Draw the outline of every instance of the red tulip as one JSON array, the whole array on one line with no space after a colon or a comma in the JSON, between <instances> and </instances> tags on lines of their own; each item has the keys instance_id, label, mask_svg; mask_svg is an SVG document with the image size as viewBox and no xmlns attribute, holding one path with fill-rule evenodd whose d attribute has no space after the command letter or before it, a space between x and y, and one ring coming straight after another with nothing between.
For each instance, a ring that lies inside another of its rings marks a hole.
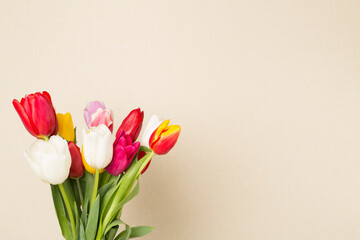
<instances>
[{"instance_id":1,"label":"red tulip","mask_svg":"<svg viewBox=\"0 0 360 240\"><path fill-rule=\"evenodd\" d=\"M113 156L112 160L109 165L105 168L107 172L111 174L112 175L117 176L126 170L130 165L140 146L140 143L138 142L133 143L131 137L125 134L126 133L122 130L118 135L113 145Z\"/></svg>"},{"instance_id":2,"label":"red tulip","mask_svg":"<svg viewBox=\"0 0 360 240\"><path fill-rule=\"evenodd\" d=\"M19 101L15 99L12 101L14 107L28 132L35 137L43 139L51 136L57 134L58 130L58 125L55 111L49 93L45 91L41 92L43 93L38 92L31 94L27 95Z\"/></svg>"},{"instance_id":3,"label":"red tulip","mask_svg":"<svg viewBox=\"0 0 360 240\"><path fill-rule=\"evenodd\" d=\"M71 164L69 176L71 178L81 178L84 172L84 167L82 162L82 158L81 154L80 149L74 142L70 141L68 144L69 152L70 150L71 160Z\"/></svg>"},{"instance_id":4,"label":"red tulip","mask_svg":"<svg viewBox=\"0 0 360 240\"><path fill-rule=\"evenodd\" d=\"M138 155L138 160L139 160L145 156L146 154L146 152L144 151L140 151ZM145 172L148 168L151 162L151 159L142 171L141 174L145 173Z\"/></svg>"},{"instance_id":5,"label":"red tulip","mask_svg":"<svg viewBox=\"0 0 360 240\"><path fill-rule=\"evenodd\" d=\"M163 155L167 153L173 148L177 141L180 134L181 129L179 125L172 125L168 126L170 120L165 120L152 134L149 140L149 145L152 150L157 154L159 155Z\"/></svg>"},{"instance_id":6,"label":"red tulip","mask_svg":"<svg viewBox=\"0 0 360 240\"><path fill-rule=\"evenodd\" d=\"M135 142L141 130L144 116L144 112L139 109L141 108L137 108L137 109L132 110L129 114L123 121L116 134L117 137L120 134L121 130L124 130L125 134L130 136L132 140L132 142Z\"/></svg>"}]
</instances>

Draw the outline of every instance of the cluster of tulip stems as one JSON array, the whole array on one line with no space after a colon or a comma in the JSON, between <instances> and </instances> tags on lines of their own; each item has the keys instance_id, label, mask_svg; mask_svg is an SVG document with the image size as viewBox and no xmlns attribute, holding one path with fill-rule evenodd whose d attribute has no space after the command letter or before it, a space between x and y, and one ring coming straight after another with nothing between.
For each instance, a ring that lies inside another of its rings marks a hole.
<instances>
[{"instance_id":1,"label":"cluster of tulip stems","mask_svg":"<svg viewBox=\"0 0 360 240\"><path fill-rule=\"evenodd\" d=\"M56 113L49 93L45 91L27 95L20 101L13 99L13 105L28 132L38 139L25 151L25 156L36 175L43 181L50 184L56 213L63 237L68 240L125 240L131 238L140 237L152 231L154 227L144 226L131 227L119 219L124 205L139 193L139 178L148 168L152 158L156 155L163 155L169 152L177 142L181 129L179 125L169 125L169 120L161 121L155 114L151 117L142 135L140 142L136 141L142 128L144 113L139 108L132 110L119 127L114 137L113 133L113 112L101 102L97 101L89 102L84 110L84 118L89 129L84 129L81 150L76 144L76 133L70 113ZM124 224L124 230L119 233L119 227Z\"/></svg>"}]
</instances>

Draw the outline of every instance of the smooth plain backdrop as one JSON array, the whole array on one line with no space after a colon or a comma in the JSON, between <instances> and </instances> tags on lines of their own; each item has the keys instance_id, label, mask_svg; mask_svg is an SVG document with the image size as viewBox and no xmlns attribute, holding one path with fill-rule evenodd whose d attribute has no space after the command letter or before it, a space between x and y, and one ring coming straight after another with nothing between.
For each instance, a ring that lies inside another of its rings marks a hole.
<instances>
[{"instance_id":1,"label":"smooth plain backdrop","mask_svg":"<svg viewBox=\"0 0 360 240\"><path fill-rule=\"evenodd\" d=\"M145 123L153 113L171 119L172 123L182 125L182 131L178 144L167 156L155 158L146 174L141 177L141 193L126 206L122 219L131 225L152 225L157 229L143 239L154 240L183 239L206 240L228 239L257 240L360 240L360 2L355 0L329 1L245 1L241 0L223 1L168 1L137 0L119 1L33 1L0 0L0 106L1 112L0 137L0 225L1 239L62 239L52 202L49 186L35 177L22 153L35 140L25 130L11 103L13 98L19 99L27 93L45 90L49 91L58 112L70 112L79 131L86 126L81 112L89 100L102 100L115 112L115 129L131 109L141 107L145 112Z\"/></svg>"}]
</instances>

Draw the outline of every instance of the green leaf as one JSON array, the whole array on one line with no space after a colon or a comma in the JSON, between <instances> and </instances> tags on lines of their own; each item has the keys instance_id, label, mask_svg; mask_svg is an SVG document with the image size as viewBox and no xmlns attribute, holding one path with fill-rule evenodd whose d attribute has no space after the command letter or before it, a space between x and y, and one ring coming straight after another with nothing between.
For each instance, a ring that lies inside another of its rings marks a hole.
<instances>
[{"instance_id":1,"label":"green leaf","mask_svg":"<svg viewBox=\"0 0 360 240\"><path fill-rule=\"evenodd\" d=\"M153 151L149 148L145 146L140 146L139 151L140 152L141 151L150 152Z\"/></svg>"},{"instance_id":2,"label":"green leaf","mask_svg":"<svg viewBox=\"0 0 360 240\"><path fill-rule=\"evenodd\" d=\"M123 206L132 199L139 193L139 182L138 180L135 186L131 192L121 201L116 206L111 214L112 214L111 216L112 218L116 215L118 211L120 211Z\"/></svg>"},{"instance_id":3,"label":"green leaf","mask_svg":"<svg viewBox=\"0 0 360 240\"><path fill-rule=\"evenodd\" d=\"M65 239L72 239L72 234L69 222L66 217L64 204L59 190L58 186L52 185L51 186L52 195L56 213L59 223L62 233Z\"/></svg>"},{"instance_id":4,"label":"green leaf","mask_svg":"<svg viewBox=\"0 0 360 240\"><path fill-rule=\"evenodd\" d=\"M76 231L75 229L76 233L76 237L78 235L80 228L80 226L79 221L80 221L78 209L76 202L74 202L74 209L76 209L75 212L75 221Z\"/></svg>"},{"instance_id":5,"label":"green leaf","mask_svg":"<svg viewBox=\"0 0 360 240\"><path fill-rule=\"evenodd\" d=\"M95 201L91 207L87 224L85 233L86 237L87 240L94 240L96 235L98 225L99 215L100 200L100 196L98 195Z\"/></svg>"},{"instance_id":6,"label":"green leaf","mask_svg":"<svg viewBox=\"0 0 360 240\"><path fill-rule=\"evenodd\" d=\"M102 186L98 191L98 193L101 197L102 199L106 193L110 188L110 187L114 186L116 179L110 179L110 181Z\"/></svg>"},{"instance_id":7,"label":"green leaf","mask_svg":"<svg viewBox=\"0 0 360 240\"><path fill-rule=\"evenodd\" d=\"M149 226L138 226L136 227L132 227L131 230L130 238L142 237L143 236L153 231L156 228Z\"/></svg>"},{"instance_id":8,"label":"green leaf","mask_svg":"<svg viewBox=\"0 0 360 240\"><path fill-rule=\"evenodd\" d=\"M130 236L132 230L129 225L125 224L125 228L126 226L125 230L120 233L115 239L116 240L128 240Z\"/></svg>"},{"instance_id":9,"label":"green leaf","mask_svg":"<svg viewBox=\"0 0 360 240\"><path fill-rule=\"evenodd\" d=\"M81 204L79 192L77 185L76 179L70 179L71 186L74 194L74 198L77 204L78 208L79 211L80 209Z\"/></svg>"},{"instance_id":10,"label":"green leaf","mask_svg":"<svg viewBox=\"0 0 360 240\"><path fill-rule=\"evenodd\" d=\"M107 225L103 234L106 235L106 234L112 227L117 226L120 224L125 224L124 222L118 219L113 220L110 224Z\"/></svg>"},{"instance_id":11,"label":"green leaf","mask_svg":"<svg viewBox=\"0 0 360 240\"><path fill-rule=\"evenodd\" d=\"M108 231L108 232L105 238L107 240L113 240L115 237L119 227L118 225L113 227Z\"/></svg>"},{"instance_id":12,"label":"green leaf","mask_svg":"<svg viewBox=\"0 0 360 240\"><path fill-rule=\"evenodd\" d=\"M86 240L85 236L85 232L84 227L82 220L80 220L80 227L79 236L79 240Z\"/></svg>"},{"instance_id":13,"label":"green leaf","mask_svg":"<svg viewBox=\"0 0 360 240\"><path fill-rule=\"evenodd\" d=\"M75 144L76 146L77 142L76 130L76 126L74 129L74 141L73 141Z\"/></svg>"},{"instance_id":14,"label":"green leaf","mask_svg":"<svg viewBox=\"0 0 360 240\"><path fill-rule=\"evenodd\" d=\"M71 208L75 207L74 206L74 204L75 200L73 191L70 180L72 179L68 178L67 180L62 183L62 184L64 188L70 204ZM74 213L75 210L76 209L72 209Z\"/></svg>"},{"instance_id":15,"label":"green leaf","mask_svg":"<svg viewBox=\"0 0 360 240\"><path fill-rule=\"evenodd\" d=\"M115 186L113 186L107 191L102 199L101 205L101 219L103 220L102 218L105 217L106 214L110 208L111 204L112 203L115 196L115 194L118 188L119 188L122 181L122 179L120 179L120 182Z\"/></svg>"},{"instance_id":16,"label":"green leaf","mask_svg":"<svg viewBox=\"0 0 360 240\"><path fill-rule=\"evenodd\" d=\"M84 174L85 176L84 180L86 184L85 189L84 203L88 198L89 200L91 197L93 185L93 175L89 173L86 170Z\"/></svg>"},{"instance_id":17,"label":"green leaf","mask_svg":"<svg viewBox=\"0 0 360 240\"><path fill-rule=\"evenodd\" d=\"M81 217L81 219L85 225L87 224L88 214L89 199L87 199L83 206Z\"/></svg>"}]
</instances>

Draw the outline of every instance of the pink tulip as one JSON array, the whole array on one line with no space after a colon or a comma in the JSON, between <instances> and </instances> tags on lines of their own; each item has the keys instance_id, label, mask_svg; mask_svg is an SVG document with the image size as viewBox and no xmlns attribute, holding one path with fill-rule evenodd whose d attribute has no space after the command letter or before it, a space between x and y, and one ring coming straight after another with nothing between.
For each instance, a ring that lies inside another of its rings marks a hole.
<instances>
[{"instance_id":1,"label":"pink tulip","mask_svg":"<svg viewBox=\"0 0 360 240\"><path fill-rule=\"evenodd\" d=\"M101 124L105 125L109 128L112 133L113 129L113 111L105 107L104 103L103 103L99 101L92 101L94 102L89 102L84 110L84 116L86 123L89 128L92 127L96 127Z\"/></svg>"},{"instance_id":2,"label":"pink tulip","mask_svg":"<svg viewBox=\"0 0 360 240\"><path fill-rule=\"evenodd\" d=\"M140 143L138 142L133 143L131 138L128 134L127 136L123 130L118 134L118 135L113 145L113 157L111 162L106 168L107 172L115 176L117 176L123 172L128 168L132 161L140 146Z\"/></svg>"}]
</instances>

